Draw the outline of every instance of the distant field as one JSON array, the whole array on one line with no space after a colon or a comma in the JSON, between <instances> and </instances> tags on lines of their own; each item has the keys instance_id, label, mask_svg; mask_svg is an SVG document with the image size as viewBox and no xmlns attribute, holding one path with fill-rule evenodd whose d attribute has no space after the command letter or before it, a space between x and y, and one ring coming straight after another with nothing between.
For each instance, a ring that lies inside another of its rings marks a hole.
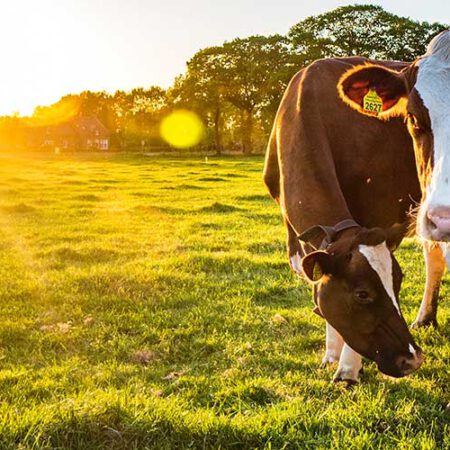
<instances>
[{"instance_id":1,"label":"distant field","mask_svg":"<svg viewBox=\"0 0 450 450\"><path fill-rule=\"evenodd\" d=\"M256 448L423 449L450 448L450 414L443 409L450 400L450 308L443 303L439 312L440 329L413 332L428 358L418 374L396 381L381 376L373 363L366 363L362 383L350 391L330 383L334 368L318 369L324 347L324 323L313 313L309 288L291 274L285 254L283 228L277 206L269 199L261 180L262 158L151 158L116 155L109 157L0 157L0 449L47 448L110 449ZM420 247L408 240L397 253L406 275L401 298L406 319L412 322L423 291L423 266ZM442 290L444 299L450 296L447 281Z\"/></svg>"}]
</instances>

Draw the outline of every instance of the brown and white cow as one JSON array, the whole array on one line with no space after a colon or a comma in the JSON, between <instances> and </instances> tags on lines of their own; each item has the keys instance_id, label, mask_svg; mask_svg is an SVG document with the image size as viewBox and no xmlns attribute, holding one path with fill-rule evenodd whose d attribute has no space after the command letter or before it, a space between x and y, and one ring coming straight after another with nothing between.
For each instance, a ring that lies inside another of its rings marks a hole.
<instances>
[{"instance_id":1,"label":"brown and white cow","mask_svg":"<svg viewBox=\"0 0 450 450\"><path fill-rule=\"evenodd\" d=\"M392 251L399 243L405 232L401 226L394 225L406 222L409 209L421 195L417 178L412 141L401 118L394 118L386 122L359 112L359 104L350 98L354 108L349 108L339 95L337 85L344 82L341 93L353 93L354 87L351 80L347 90L345 75L356 74L356 68L364 69L369 64L385 70L387 74L397 74L408 67L406 63L370 61L357 57L319 60L297 74L291 82L283 98L276 118L266 156L264 179L272 196L279 202L288 232L288 252L292 269L314 282L315 301L321 314L327 321L326 352L322 363L340 361L334 380L356 381L361 367L361 355L374 360L382 372L392 376L404 376L416 370L423 361L421 351L415 344L401 313L398 298L402 275ZM342 223L352 224L353 219L357 225L341 227Z\"/></svg>"},{"instance_id":2,"label":"brown and white cow","mask_svg":"<svg viewBox=\"0 0 450 450\"><path fill-rule=\"evenodd\" d=\"M427 278L424 296L415 325L436 324L437 303L440 283L445 267L445 259L450 267L450 254L446 242L450 242L450 30L439 34L430 43L425 55L402 69L385 67L376 63L368 63L354 67L345 73L337 85L343 101L361 113L366 114L363 105L363 98L369 89L376 90L383 102L382 112L376 116L384 120L394 116L399 116L406 119L408 129L413 141L422 194L417 217L417 232L424 240L424 250L427 269Z\"/></svg>"}]
</instances>

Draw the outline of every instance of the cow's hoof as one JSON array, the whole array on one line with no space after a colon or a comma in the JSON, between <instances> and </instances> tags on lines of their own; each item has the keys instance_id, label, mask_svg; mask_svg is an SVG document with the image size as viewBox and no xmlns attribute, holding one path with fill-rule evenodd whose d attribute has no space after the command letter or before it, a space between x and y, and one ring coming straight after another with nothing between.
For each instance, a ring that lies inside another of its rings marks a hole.
<instances>
[{"instance_id":1,"label":"cow's hoof","mask_svg":"<svg viewBox=\"0 0 450 450\"><path fill-rule=\"evenodd\" d=\"M350 370L338 369L335 374L333 378L333 382L336 383L344 383L348 386L352 386L358 384L358 375L360 371L356 372L356 374L354 370Z\"/></svg>"},{"instance_id":2,"label":"cow's hoof","mask_svg":"<svg viewBox=\"0 0 450 450\"><path fill-rule=\"evenodd\" d=\"M339 383L343 383L348 387L354 386L358 384L359 383L358 380L357 380L350 378L346 378L336 377L337 376L333 377L333 383L337 384Z\"/></svg>"},{"instance_id":3,"label":"cow's hoof","mask_svg":"<svg viewBox=\"0 0 450 450\"><path fill-rule=\"evenodd\" d=\"M413 329L417 329L431 326L434 328L438 328L438 323L436 319L437 318L427 318L423 319L418 319L412 323L411 328Z\"/></svg>"}]
</instances>

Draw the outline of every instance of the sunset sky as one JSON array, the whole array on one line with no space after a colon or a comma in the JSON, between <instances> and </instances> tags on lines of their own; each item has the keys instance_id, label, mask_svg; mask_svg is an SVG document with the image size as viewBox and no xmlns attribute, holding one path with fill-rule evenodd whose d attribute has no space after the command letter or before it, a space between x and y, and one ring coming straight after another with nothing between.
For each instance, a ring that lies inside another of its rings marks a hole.
<instances>
[{"instance_id":1,"label":"sunset sky","mask_svg":"<svg viewBox=\"0 0 450 450\"><path fill-rule=\"evenodd\" d=\"M14 113L29 114L37 104L50 104L66 93L76 93L86 89L110 91L157 84L168 88L175 76L184 71L186 61L199 49L235 38L258 34L286 33L292 25L305 17L323 12L341 5L367 2L342 2L331 0L231 0L216 2L209 0L38 0L12 0L2 3L0 18L1 58L0 115ZM443 0L399 0L395 1L373 1L391 12L421 20L450 22L450 2Z\"/></svg>"}]
</instances>

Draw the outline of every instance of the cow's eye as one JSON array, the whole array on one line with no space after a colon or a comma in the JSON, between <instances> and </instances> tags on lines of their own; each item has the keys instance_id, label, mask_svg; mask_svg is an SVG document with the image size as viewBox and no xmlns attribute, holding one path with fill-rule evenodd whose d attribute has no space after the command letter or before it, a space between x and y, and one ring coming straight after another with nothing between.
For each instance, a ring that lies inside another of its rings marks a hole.
<instances>
[{"instance_id":1,"label":"cow's eye","mask_svg":"<svg viewBox=\"0 0 450 450\"><path fill-rule=\"evenodd\" d=\"M364 304L368 304L373 302L373 299L368 291L364 290L356 290L354 294L355 294L355 297L358 302Z\"/></svg>"}]
</instances>

